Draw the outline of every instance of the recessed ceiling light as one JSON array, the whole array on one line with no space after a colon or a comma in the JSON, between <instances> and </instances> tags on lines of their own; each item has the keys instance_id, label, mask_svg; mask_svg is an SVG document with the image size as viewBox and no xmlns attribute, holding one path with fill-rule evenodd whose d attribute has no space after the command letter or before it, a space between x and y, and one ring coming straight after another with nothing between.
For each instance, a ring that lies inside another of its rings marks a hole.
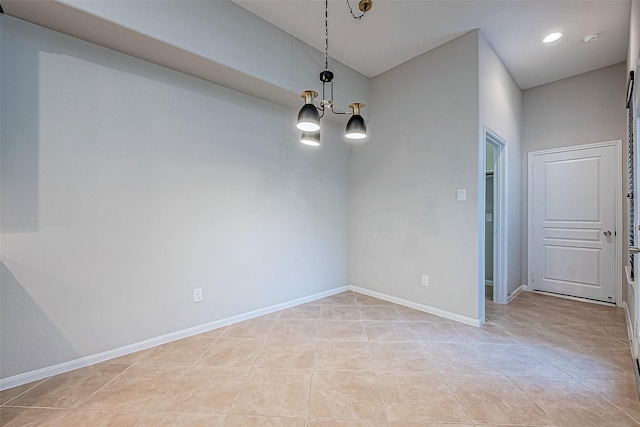
<instances>
[{"instance_id":1,"label":"recessed ceiling light","mask_svg":"<svg viewBox=\"0 0 640 427\"><path fill-rule=\"evenodd\" d=\"M600 35L600 33L596 32L586 35L583 39L583 40L585 43L589 43L598 39Z\"/></svg>"},{"instance_id":2,"label":"recessed ceiling light","mask_svg":"<svg viewBox=\"0 0 640 427\"><path fill-rule=\"evenodd\" d=\"M550 43L555 41L561 38L563 34L564 33L559 32L555 32L547 35L543 40L544 43Z\"/></svg>"}]
</instances>

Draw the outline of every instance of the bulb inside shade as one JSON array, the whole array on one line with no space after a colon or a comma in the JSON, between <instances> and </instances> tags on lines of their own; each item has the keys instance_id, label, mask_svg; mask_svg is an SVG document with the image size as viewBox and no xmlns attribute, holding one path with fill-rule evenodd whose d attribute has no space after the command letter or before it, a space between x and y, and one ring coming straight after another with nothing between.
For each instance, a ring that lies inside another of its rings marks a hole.
<instances>
[{"instance_id":1,"label":"bulb inside shade","mask_svg":"<svg viewBox=\"0 0 640 427\"><path fill-rule=\"evenodd\" d=\"M305 132L317 132L320 128L320 124L319 126L320 119L318 111L316 107L310 103L306 103L301 109L298 116L297 123L297 128Z\"/></svg>"},{"instance_id":2,"label":"bulb inside shade","mask_svg":"<svg viewBox=\"0 0 640 427\"><path fill-rule=\"evenodd\" d=\"M315 90L306 90L299 95L304 99L304 104L298 114L298 120L296 123L297 128L304 132L316 132L320 130L320 114L314 104L313 106L313 99L319 95Z\"/></svg>"},{"instance_id":3,"label":"bulb inside shade","mask_svg":"<svg viewBox=\"0 0 640 427\"><path fill-rule=\"evenodd\" d=\"M367 137L367 135L363 133L354 132L344 135L349 139L356 140L363 139Z\"/></svg>"},{"instance_id":4,"label":"bulb inside shade","mask_svg":"<svg viewBox=\"0 0 640 427\"><path fill-rule=\"evenodd\" d=\"M311 122L301 122L297 124L297 128L302 131L305 132L315 132L319 131L320 127L318 124Z\"/></svg>"},{"instance_id":5,"label":"bulb inside shade","mask_svg":"<svg viewBox=\"0 0 640 427\"><path fill-rule=\"evenodd\" d=\"M303 132L299 141L303 144L316 147L320 145L320 132Z\"/></svg>"},{"instance_id":6,"label":"bulb inside shade","mask_svg":"<svg viewBox=\"0 0 640 427\"><path fill-rule=\"evenodd\" d=\"M349 120L346 127L345 137L349 139L355 140L364 139L367 135L366 130L366 126L363 118L358 114L354 114Z\"/></svg>"}]
</instances>

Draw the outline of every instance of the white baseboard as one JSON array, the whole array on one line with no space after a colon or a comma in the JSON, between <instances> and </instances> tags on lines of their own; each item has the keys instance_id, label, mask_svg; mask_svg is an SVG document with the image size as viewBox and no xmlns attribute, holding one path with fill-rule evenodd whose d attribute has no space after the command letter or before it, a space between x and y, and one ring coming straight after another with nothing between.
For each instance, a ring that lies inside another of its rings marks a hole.
<instances>
[{"instance_id":1,"label":"white baseboard","mask_svg":"<svg viewBox=\"0 0 640 427\"><path fill-rule=\"evenodd\" d=\"M508 295L508 299L507 304L509 303L515 298L522 292L525 291L525 285L521 285L514 291Z\"/></svg>"},{"instance_id":2,"label":"white baseboard","mask_svg":"<svg viewBox=\"0 0 640 427\"><path fill-rule=\"evenodd\" d=\"M475 319L460 315L436 308L417 303L388 295L356 286L349 285L347 288L352 291L390 302L442 317L465 324L478 327L484 324L485 318Z\"/></svg>"},{"instance_id":3,"label":"white baseboard","mask_svg":"<svg viewBox=\"0 0 640 427\"><path fill-rule=\"evenodd\" d=\"M631 341L633 338L632 327L632 323L629 310L626 301L623 302L623 307L625 314L626 323L628 335L628 339Z\"/></svg>"},{"instance_id":4,"label":"white baseboard","mask_svg":"<svg viewBox=\"0 0 640 427\"><path fill-rule=\"evenodd\" d=\"M618 304L584 298L567 295L559 294L551 292L548 292L540 290L533 290L532 292L536 294L544 295L559 298L575 301L598 305L601 305L609 307L617 306Z\"/></svg>"},{"instance_id":5,"label":"white baseboard","mask_svg":"<svg viewBox=\"0 0 640 427\"><path fill-rule=\"evenodd\" d=\"M623 309L624 309L627 328L628 337L630 344L631 351L633 359L638 359L638 355L639 353L638 349L639 345L638 340L634 335L633 330L633 325L631 317L627 303L624 300L623 305Z\"/></svg>"},{"instance_id":6,"label":"white baseboard","mask_svg":"<svg viewBox=\"0 0 640 427\"><path fill-rule=\"evenodd\" d=\"M0 379L0 390L11 388L91 365L174 341L216 329L246 320L275 312L349 290L347 286L341 287L256 310L189 328L156 337L96 354L83 357L51 366Z\"/></svg>"},{"instance_id":7,"label":"white baseboard","mask_svg":"<svg viewBox=\"0 0 640 427\"><path fill-rule=\"evenodd\" d=\"M627 281L628 285L632 286L635 284L635 280L631 278L631 270L630 266L625 266L624 268Z\"/></svg>"}]
</instances>

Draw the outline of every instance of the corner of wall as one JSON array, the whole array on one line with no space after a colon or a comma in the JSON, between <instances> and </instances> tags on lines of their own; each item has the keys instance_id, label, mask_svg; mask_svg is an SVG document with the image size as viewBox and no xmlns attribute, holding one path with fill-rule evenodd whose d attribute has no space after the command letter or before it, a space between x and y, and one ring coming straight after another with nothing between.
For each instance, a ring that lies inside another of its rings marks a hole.
<instances>
[{"instance_id":1,"label":"corner of wall","mask_svg":"<svg viewBox=\"0 0 640 427\"><path fill-rule=\"evenodd\" d=\"M478 34L475 30L410 60L374 78L371 82L372 116L370 140L352 155L351 179L349 284L470 318L478 318L477 230L477 202L479 113ZM467 189L467 199L463 202L456 201L457 189ZM430 287L420 286L422 273L430 276ZM424 131L419 133L411 131L416 123L422 123Z\"/></svg>"}]
</instances>

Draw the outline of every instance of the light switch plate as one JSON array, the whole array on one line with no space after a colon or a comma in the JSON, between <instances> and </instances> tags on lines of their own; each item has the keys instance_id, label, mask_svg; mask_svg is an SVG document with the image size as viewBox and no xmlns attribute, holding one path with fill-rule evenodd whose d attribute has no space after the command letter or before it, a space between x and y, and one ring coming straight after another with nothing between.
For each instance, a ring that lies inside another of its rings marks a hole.
<instances>
[{"instance_id":1,"label":"light switch plate","mask_svg":"<svg viewBox=\"0 0 640 427\"><path fill-rule=\"evenodd\" d=\"M460 201L466 201L466 189L458 189L457 192L457 200Z\"/></svg>"},{"instance_id":2,"label":"light switch plate","mask_svg":"<svg viewBox=\"0 0 640 427\"><path fill-rule=\"evenodd\" d=\"M429 276L423 274L422 277L421 285L424 286L429 286Z\"/></svg>"}]
</instances>

